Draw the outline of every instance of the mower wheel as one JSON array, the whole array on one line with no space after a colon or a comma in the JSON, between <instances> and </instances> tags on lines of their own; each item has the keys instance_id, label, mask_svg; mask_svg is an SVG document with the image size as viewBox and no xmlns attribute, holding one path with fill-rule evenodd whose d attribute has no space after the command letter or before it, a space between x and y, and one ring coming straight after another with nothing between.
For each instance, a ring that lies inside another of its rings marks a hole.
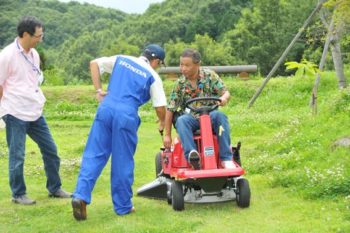
<instances>
[{"instance_id":1,"label":"mower wheel","mask_svg":"<svg viewBox=\"0 0 350 233\"><path fill-rule=\"evenodd\" d=\"M168 205L171 205L172 203L172 195L171 188L168 188L167 193L167 201Z\"/></svg>"},{"instance_id":2,"label":"mower wheel","mask_svg":"<svg viewBox=\"0 0 350 233\"><path fill-rule=\"evenodd\" d=\"M177 181L173 181L171 185L172 202L172 206L175 211L180 211L184 210L184 199L182 183Z\"/></svg>"},{"instance_id":3,"label":"mower wheel","mask_svg":"<svg viewBox=\"0 0 350 233\"><path fill-rule=\"evenodd\" d=\"M156 177L158 177L158 176L162 170L161 154L161 152L158 152L156 155L155 159L155 163Z\"/></svg>"},{"instance_id":4,"label":"mower wheel","mask_svg":"<svg viewBox=\"0 0 350 233\"><path fill-rule=\"evenodd\" d=\"M249 207L250 203L250 196L251 196L249 184L248 180L242 178L237 180L236 200L238 206L242 208L244 208Z\"/></svg>"}]
</instances>

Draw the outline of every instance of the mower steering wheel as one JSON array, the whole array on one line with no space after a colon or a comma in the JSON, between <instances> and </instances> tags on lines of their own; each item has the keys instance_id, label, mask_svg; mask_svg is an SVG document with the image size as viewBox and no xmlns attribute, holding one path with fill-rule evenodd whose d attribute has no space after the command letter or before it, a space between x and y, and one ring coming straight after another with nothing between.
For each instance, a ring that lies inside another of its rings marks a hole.
<instances>
[{"instance_id":1,"label":"mower steering wheel","mask_svg":"<svg viewBox=\"0 0 350 233\"><path fill-rule=\"evenodd\" d=\"M185 106L187 108L196 113L203 114L207 114L214 110L216 110L219 106L220 105L216 102L221 102L221 99L217 97L197 97L186 101ZM192 105L195 102L199 102L202 101L210 101L214 103L212 106L205 105L196 107Z\"/></svg>"}]
</instances>

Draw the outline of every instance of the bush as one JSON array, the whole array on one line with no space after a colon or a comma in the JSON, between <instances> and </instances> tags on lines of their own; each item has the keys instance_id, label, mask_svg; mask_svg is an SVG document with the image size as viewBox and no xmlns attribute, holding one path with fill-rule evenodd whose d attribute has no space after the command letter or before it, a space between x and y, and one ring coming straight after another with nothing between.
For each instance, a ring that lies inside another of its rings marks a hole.
<instances>
[{"instance_id":1,"label":"bush","mask_svg":"<svg viewBox=\"0 0 350 233\"><path fill-rule=\"evenodd\" d=\"M56 68L52 68L44 71L45 82L43 83L46 85L55 86L60 85L64 85L64 72L61 70Z\"/></svg>"}]
</instances>

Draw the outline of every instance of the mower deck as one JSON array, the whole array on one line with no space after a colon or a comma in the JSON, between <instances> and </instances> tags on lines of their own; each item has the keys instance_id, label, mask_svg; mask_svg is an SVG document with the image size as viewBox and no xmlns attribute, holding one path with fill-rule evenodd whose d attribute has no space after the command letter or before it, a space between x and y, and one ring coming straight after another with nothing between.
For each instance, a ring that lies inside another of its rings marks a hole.
<instances>
[{"instance_id":1,"label":"mower deck","mask_svg":"<svg viewBox=\"0 0 350 233\"><path fill-rule=\"evenodd\" d=\"M206 193L202 190L200 191L194 190L188 191L184 197L184 201L188 203L210 203L225 202L235 200L236 196L234 192L232 190L228 189L222 189L221 192L217 193Z\"/></svg>"},{"instance_id":2,"label":"mower deck","mask_svg":"<svg viewBox=\"0 0 350 233\"><path fill-rule=\"evenodd\" d=\"M203 190L196 190L192 189L188 190L184 196L184 201L188 203L210 203L223 202L235 200L236 196L232 189L222 189L221 191L207 192ZM167 193L170 188L172 179L161 176L149 183L144 185L137 190L137 195L141 196L158 199L167 199Z\"/></svg>"}]
</instances>

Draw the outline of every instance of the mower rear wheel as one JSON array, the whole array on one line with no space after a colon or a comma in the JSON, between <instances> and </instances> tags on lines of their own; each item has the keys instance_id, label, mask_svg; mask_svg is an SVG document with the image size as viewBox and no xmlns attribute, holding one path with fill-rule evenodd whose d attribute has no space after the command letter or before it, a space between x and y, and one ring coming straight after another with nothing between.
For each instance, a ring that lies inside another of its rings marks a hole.
<instances>
[{"instance_id":1,"label":"mower rear wheel","mask_svg":"<svg viewBox=\"0 0 350 233\"><path fill-rule=\"evenodd\" d=\"M155 159L155 163L156 177L158 177L158 176L162 170L161 154L161 152L158 152L156 155Z\"/></svg>"},{"instance_id":2,"label":"mower rear wheel","mask_svg":"<svg viewBox=\"0 0 350 233\"><path fill-rule=\"evenodd\" d=\"M171 185L172 204L172 206L175 211L180 211L184 210L184 199L182 183L177 181L173 181Z\"/></svg>"},{"instance_id":3,"label":"mower rear wheel","mask_svg":"<svg viewBox=\"0 0 350 233\"><path fill-rule=\"evenodd\" d=\"M237 205L242 208L244 208L249 207L250 203L250 196L251 196L249 184L248 180L242 178L237 180L236 199Z\"/></svg>"}]
</instances>

